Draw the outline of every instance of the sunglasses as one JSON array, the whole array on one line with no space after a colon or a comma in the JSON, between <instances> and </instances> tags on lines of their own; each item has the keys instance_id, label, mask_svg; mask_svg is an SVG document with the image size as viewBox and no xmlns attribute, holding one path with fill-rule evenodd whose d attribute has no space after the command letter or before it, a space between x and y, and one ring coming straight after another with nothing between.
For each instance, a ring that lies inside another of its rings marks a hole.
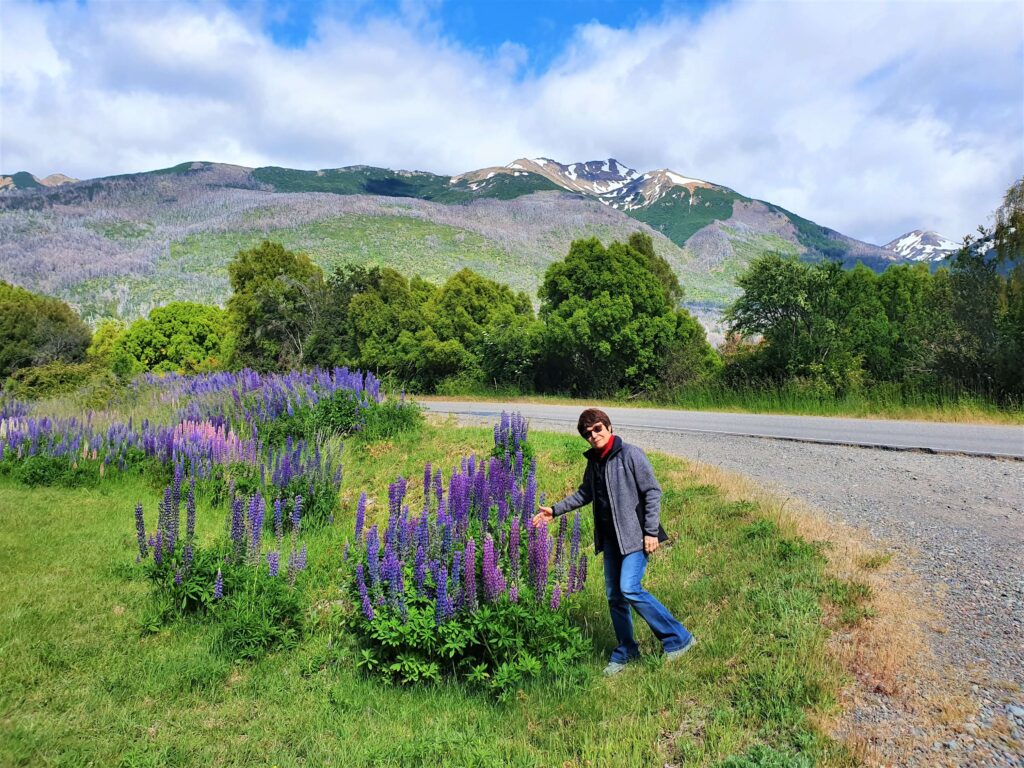
<instances>
[{"instance_id":1,"label":"sunglasses","mask_svg":"<svg viewBox=\"0 0 1024 768\"><path fill-rule=\"evenodd\" d=\"M590 428L585 428L582 432L584 439L589 439L591 436L596 435L604 431L604 427L603 423L599 423Z\"/></svg>"}]
</instances>

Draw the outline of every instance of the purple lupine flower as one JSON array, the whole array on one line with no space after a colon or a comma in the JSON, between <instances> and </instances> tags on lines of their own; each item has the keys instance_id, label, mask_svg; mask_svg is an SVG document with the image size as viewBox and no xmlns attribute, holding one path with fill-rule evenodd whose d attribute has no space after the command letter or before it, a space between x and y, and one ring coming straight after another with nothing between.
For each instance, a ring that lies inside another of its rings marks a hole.
<instances>
[{"instance_id":1,"label":"purple lupine flower","mask_svg":"<svg viewBox=\"0 0 1024 768\"><path fill-rule=\"evenodd\" d=\"M552 611L557 611L559 608L562 596L560 584L555 584L552 593L550 603L550 607Z\"/></svg>"},{"instance_id":2,"label":"purple lupine flower","mask_svg":"<svg viewBox=\"0 0 1024 768\"><path fill-rule=\"evenodd\" d=\"M464 574L463 576L465 600L465 606L471 611L475 609L477 604L476 595L476 574L475 551L475 540L471 535L466 541L463 558L463 568Z\"/></svg>"},{"instance_id":3,"label":"purple lupine flower","mask_svg":"<svg viewBox=\"0 0 1024 768\"><path fill-rule=\"evenodd\" d=\"M138 502L135 508L135 521L136 525L137 541L140 559L147 558L148 551L142 504Z\"/></svg>"},{"instance_id":4,"label":"purple lupine flower","mask_svg":"<svg viewBox=\"0 0 1024 768\"><path fill-rule=\"evenodd\" d=\"M193 541L195 533L196 513L195 480L195 476L192 475L188 492L186 499L186 541Z\"/></svg>"},{"instance_id":5,"label":"purple lupine flower","mask_svg":"<svg viewBox=\"0 0 1024 768\"><path fill-rule=\"evenodd\" d=\"M510 574L510 578L514 581L518 580L521 554L520 551L520 542L521 530L519 518L513 517L510 523L508 549Z\"/></svg>"},{"instance_id":6,"label":"purple lupine flower","mask_svg":"<svg viewBox=\"0 0 1024 768\"><path fill-rule=\"evenodd\" d=\"M231 532L230 534L233 545L233 549L236 559L240 557L245 551L245 540L246 536L244 520L244 501L239 497L232 498Z\"/></svg>"},{"instance_id":7,"label":"purple lupine flower","mask_svg":"<svg viewBox=\"0 0 1024 768\"><path fill-rule=\"evenodd\" d=\"M356 542L361 541L365 520L365 515L367 499L365 491L361 493L357 506L355 524L355 532Z\"/></svg>"},{"instance_id":8,"label":"purple lupine flower","mask_svg":"<svg viewBox=\"0 0 1024 768\"><path fill-rule=\"evenodd\" d=\"M261 548L261 542L263 522L265 507L263 499L259 494L254 494L250 500L248 512L249 522L249 554L251 563L255 564L258 560Z\"/></svg>"},{"instance_id":9,"label":"purple lupine flower","mask_svg":"<svg viewBox=\"0 0 1024 768\"><path fill-rule=\"evenodd\" d=\"M498 566L493 539L488 533L484 539L482 557L483 598L487 602L495 602L505 590L505 581Z\"/></svg>"},{"instance_id":10,"label":"purple lupine flower","mask_svg":"<svg viewBox=\"0 0 1024 768\"><path fill-rule=\"evenodd\" d=\"M274 501L273 510L273 520L276 543L278 551L282 549L283 539L283 523L282 500L279 498Z\"/></svg>"},{"instance_id":11,"label":"purple lupine flower","mask_svg":"<svg viewBox=\"0 0 1024 768\"><path fill-rule=\"evenodd\" d=\"M452 602L447 591L447 584L448 578L447 567L442 563L438 563L435 573L436 592L435 611L435 622L438 626L448 621L454 615L454 610Z\"/></svg>"},{"instance_id":12,"label":"purple lupine flower","mask_svg":"<svg viewBox=\"0 0 1024 768\"><path fill-rule=\"evenodd\" d=\"M267 562L270 576L274 577L278 576L280 563L280 553L277 551L272 551L267 553Z\"/></svg>"},{"instance_id":13,"label":"purple lupine flower","mask_svg":"<svg viewBox=\"0 0 1024 768\"><path fill-rule=\"evenodd\" d=\"M301 495L295 495L294 504L291 520L292 528L296 534L300 531L302 508L303 499Z\"/></svg>"},{"instance_id":14,"label":"purple lupine flower","mask_svg":"<svg viewBox=\"0 0 1024 768\"><path fill-rule=\"evenodd\" d=\"M287 566L287 577L290 584L294 585L297 574L299 570L298 552L293 548L289 554Z\"/></svg>"},{"instance_id":15,"label":"purple lupine flower","mask_svg":"<svg viewBox=\"0 0 1024 768\"><path fill-rule=\"evenodd\" d=\"M174 576L174 584L179 587L183 582L182 575L180 569L176 568Z\"/></svg>"},{"instance_id":16,"label":"purple lupine flower","mask_svg":"<svg viewBox=\"0 0 1024 768\"><path fill-rule=\"evenodd\" d=\"M183 555L183 566L187 574L190 571L194 556L193 547L191 543L185 544Z\"/></svg>"},{"instance_id":17,"label":"purple lupine flower","mask_svg":"<svg viewBox=\"0 0 1024 768\"><path fill-rule=\"evenodd\" d=\"M437 469L434 475L434 492L437 502L437 510L441 510L443 502L443 480L441 470Z\"/></svg>"},{"instance_id":18,"label":"purple lupine flower","mask_svg":"<svg viewBox=\"0 0 1024 768\"><path fill-rule=\"evenodd\" d=\"M361 599L363 612L366 619L372 621L374 617L374 611L368 594L368 590L364 576L364 569L362 564L356 565L356 580L358 592Z\"/></svg>"},{"instance_id":19,"label":"purple lupine flower","mask_svg":"<svg viewBox=\"0 0 1024 768\"><path fill-rule=\"evenodd\" d=\"M305 543L303 543L301 548L298 553L297 560L297 570L301 572L306 570L307 566L307 548Z\"/></svg>"},{"instance_id":20,"label":"purple lupine flower","mask_svg":"<svg viewBox=\"0 0 1024 768\"><path fill-rule=\"evenodd\" d=\"M423 483L424 505L424 516L429 509L430 489L432 470L430 462L426 462L424 469Z\"/></svg>"},{"instance_id":21,"label":"purple lupine flower","mask_svg":"<svg viewBox=\"0 0 1024 768\"><path fill-rule=\"evenodd\" d=\"M585 555L580 558L577 569L576 590L578 592L583 590L587 581L588 560Z\"/></svg>"},{"instance_id":22,"label":"purple lupine flower","mask_svg":"<svg viewBox=\"0 0 1024 768\"><path fill-rule=\"evenodd\" d=\"M449 586L449 591L453 600L453 605L456 610L460 609L464 606L465 596L462 589L461 579L462 573L462 551L455 551L452 558L451 576Z\"/></svg>"},{"instance_id":23,"label":"purple lupine flower","mask_svg":"<svg viewBox=\"0 0 1024 768\"><path fill-rule=\"evenodd\" d=\"M379 562L380 543L377 525L373 525L369 530L366 537L366 546L367 568L369 579L369 587L376 589L380 581L379 572L380 560Z\"/></svg>"},{"instance_id":24,"label":"purple lupine flower","mask_svg":"<svg viewBox=\"0 0 1024 768\"><path fill-rule=\"evenodd\" d=\"M513 582L509 587L508 593L510 602L517 603L519 596L517 583Z\"/></svg>"},{"instance_id":25,"label":"purple lupine flower","mask_svg":"<svg viewBox=\"0 0 1024 768\"><path fill-rule=\"evenodd\" d=\"M425 548L421 545L417 545L414 567L414 582L417 595L422 596L425 594L425 582L427 570L427 557Z\"/></svg>"},{"instance_id":26,"label":"purple lupine flower","mask_svg":"<svg viewBox=\"0 0 1024 768\"><path fill-rule=\"evenodd\" d=\"M219 568L215 577L214 588L214 592L213 596L215 600L223 599L223 578L221 570Z\"/></svg>"},{"instance_id":27,"label":"purple lupine flower","mask_svg":"<svg viewBox=\"0 0 1024 768\"><path fill-rule=\"evenodd\" d=\"M154 556L154 560L157 566L161 566L163 561L164 548L163 547L163 532L158 529L155 536L155 540L153 550Z\"/></svg>"},{"instance_id":28,"label":"purple lupine flower","mask_svg":"<svg viewBox=\"0 0 1024 768\"><path fill-rule=\"evenodd\" d=\"M342 558L343 558L343 562L348 562L350 553L350 543L347 537L344 543Z\"/></svg>"}]
</instances>

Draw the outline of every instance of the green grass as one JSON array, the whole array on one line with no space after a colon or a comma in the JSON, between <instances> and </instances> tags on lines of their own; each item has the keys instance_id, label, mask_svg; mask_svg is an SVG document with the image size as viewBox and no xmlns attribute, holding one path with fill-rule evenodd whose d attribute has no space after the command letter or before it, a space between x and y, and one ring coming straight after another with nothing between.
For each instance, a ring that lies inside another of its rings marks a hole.
<instances>
[{"instance_id":1,"label":"green grass","mask_svg":"<svg viewBox=\"0 0 1024 768\"><path fill-rule=\"evenodd\" d=\"M763 755L765 743L784 756L798 754L812 763L850 765L846 752L817 730L807 713L832 710L841 675L827 654L823 611L839 593L817 548L770 522L753 502L728 502L716 488L699 483L684 461L658 455L651 457L665 490L663 520L676 542L653 558L646 585L701 638L697 648L676 664L663 666L655 640L641 623L638 633L645 659L610 681L598 674L614 642L597 561L572 613L593 642L589 682L582 691L548 683L526 689L503 705L449 683L420 688L388 687L355 671L343 637L330 637L329 603L336 598L342 540L351 528L356 500L363 488L372 496L368 517L375 522L386 513L386 487L397 474L418 478L425 460L449 468L466 452L488 453L491 430L432 426L385 444L350 440L345 449L344 494L335 527L307 536L310 566L304 594L319 619L299 648L252 663L234 664L213 650L214 628L199 622L182 622L153 636L138 630L149 592L134 562L133 505L141 499L152 521L159 495L137 481L107 481L96 490L30 490L0 478L0 537L7 542L0 572L5 587L0 598L0 764L7 766L86 765L130 766L465 765L715 765L732 755ZM580 440L565 435L531 434L539 455L539 485L551 500L574 487L582 470ZM223 531L222 512L200 504L198 535L209 539Z\"/></svg>"}]
</instances>

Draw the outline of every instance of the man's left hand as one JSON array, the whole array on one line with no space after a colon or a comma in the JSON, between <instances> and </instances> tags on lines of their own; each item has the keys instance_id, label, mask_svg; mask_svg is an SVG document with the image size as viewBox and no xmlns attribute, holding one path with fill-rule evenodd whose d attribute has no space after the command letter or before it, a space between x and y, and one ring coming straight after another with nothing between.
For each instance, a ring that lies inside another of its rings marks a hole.
<instances>
[{"instance_id":1,"label":"man's left hand","mask_svg":"<svg viewBox=\"0 0 1024 768\"><path fill-rule=\"evenodd\" d=\"M659 541L657 536L644 536L644 549L645 553L650 554L654 553L659 547Z\"/></svg>"}]
</instances>

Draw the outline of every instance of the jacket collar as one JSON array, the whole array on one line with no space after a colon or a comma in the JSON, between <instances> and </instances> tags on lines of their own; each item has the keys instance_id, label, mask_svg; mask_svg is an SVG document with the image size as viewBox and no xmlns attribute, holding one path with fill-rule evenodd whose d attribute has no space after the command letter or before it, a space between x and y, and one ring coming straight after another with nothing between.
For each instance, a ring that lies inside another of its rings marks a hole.
<instances>
[{"instance_id":1,"label":"jacket collar","mask_svg":"<svg viewBox=\"0 0 1024 768\"><path fill-rule=\"evenodd\" d=\"M613 435L613 444L605 459L610 458L620 451L622 446L622 439L617 435ZM601 458L600 452L595 448L590 448L582 454L589 460L594 461L599 461Z\"/></svg>"}]
</instances>

